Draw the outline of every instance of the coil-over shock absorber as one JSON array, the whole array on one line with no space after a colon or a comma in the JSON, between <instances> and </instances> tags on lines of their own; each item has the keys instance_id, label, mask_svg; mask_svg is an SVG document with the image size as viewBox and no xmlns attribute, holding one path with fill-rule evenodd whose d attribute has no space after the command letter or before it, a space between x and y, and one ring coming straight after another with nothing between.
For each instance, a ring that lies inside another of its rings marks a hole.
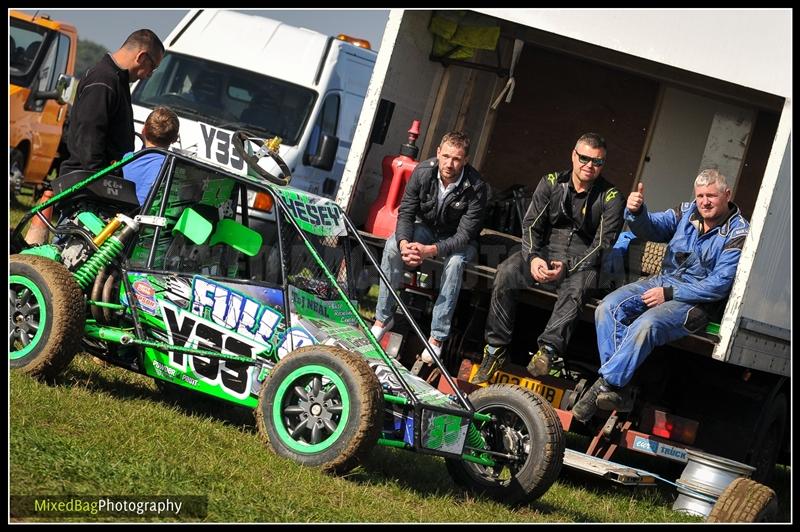
<instances>
[{"instance_id":1,"label":"coil-over shock absorber","mask_svg":"<svg viewBox=\"0 0 800 532\"><path fill-rule=\"evenodd\" d=\"M122 214L117 214L93 240L98 249L74 274L80 288L85 289L93 282L99 271L109 264L119 255L128 239L138 231L139 224L132 219ZM118 235L114 234L122 224L124 228Z\"/></svg>"},{"instance_id":2,"label":"coil-over shock absorber","mask_svg":"<svg viewBox=\"0 0 800 532\"><path fill-rule=\"evenodd\" d=\"M482 435L479 430L475 426L474 421L469 424L467 436L467 445L474 449L485 449L486 444Z\"/></svg>"}]
</instances>

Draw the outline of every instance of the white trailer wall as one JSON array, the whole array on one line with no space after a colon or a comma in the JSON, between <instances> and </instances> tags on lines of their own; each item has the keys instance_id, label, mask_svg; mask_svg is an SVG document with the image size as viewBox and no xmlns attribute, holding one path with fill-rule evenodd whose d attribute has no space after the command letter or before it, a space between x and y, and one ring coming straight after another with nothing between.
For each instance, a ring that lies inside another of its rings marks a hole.
<instances>
[{"instance_id":1,"label":"white trailer wall","mask_svg":"<svg viewBox=\"0 0 800 532\"><path fill-rule=\"evenodd\" d=\"M494 16L571 38L773 94L787 97L791 95L792 35L792 9L581 9L479 9L475 10Z\"/></svg>"}]
</instances>

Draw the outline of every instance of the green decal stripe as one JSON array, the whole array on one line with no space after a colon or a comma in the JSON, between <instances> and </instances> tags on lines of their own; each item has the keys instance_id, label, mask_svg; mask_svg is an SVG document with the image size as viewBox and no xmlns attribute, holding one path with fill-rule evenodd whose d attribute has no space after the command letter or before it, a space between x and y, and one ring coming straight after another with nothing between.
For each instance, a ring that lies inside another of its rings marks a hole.
<instances>
[{"instance_id":1,"label":"green decal stripe","mask_svg":"<svg viewBox=\"0 0 800 532\"><path fill-rule=\"evenodd\" d=\"M35 299L39 309L39 326L35 335L29 344L18 351L9 351L9 359L14 360L27 356L38 344L42 337L48 318L46 308L46 301L42 292L36 284L28 278L20 275L13 275L9 277L9 287L15 285L21 285L30 290Z\"/></svg>"},{"instance_id":2,"label":"green decal stripe","mask_svg":"<svg viewBox=\"0 0 800 532\"><path fill-rule=\"evenodd\" d=\"M312 454L323 451L336 443L344 429L350 415L350 398L345 385L340 376L330 369L319 365L309 365L297 369L290 373L281 383L277 390L272 410L272 415L278 435L282 442L295 452L306 454ZM287 431L283 421L284 417L282 410L287 391L291 390L303 377L321 375L330 379L340 394L343 409L336 430L329 437L317 444L308 444L295 440Z\"/></svg>"}]
</instances>

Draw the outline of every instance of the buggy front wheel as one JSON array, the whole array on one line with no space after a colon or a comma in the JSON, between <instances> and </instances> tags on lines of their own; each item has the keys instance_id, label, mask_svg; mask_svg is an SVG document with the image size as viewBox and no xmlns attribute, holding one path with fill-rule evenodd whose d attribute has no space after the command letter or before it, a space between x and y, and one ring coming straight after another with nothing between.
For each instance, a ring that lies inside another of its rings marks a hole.
<instances>
[{"instance_id":1,"label":"buggy front wheel","mask_svg":"<svg viewBox=\"0 0 800 532\"><path fill-rule=\"evenodd\" d=\"M11 255L9 267L9 366L36 377L51 378L60 373L70 362L79 348L84 326L84 307L83 294L72 274L62 264L43 257L31 255Z\"/></svg>"},{"instance_id":2,"label":"buggy front wheel","mask_svg":"<svg viewBox=\"0 0 800 532\"><path fill-rule=\"evenodd\" d=\"M468 397L477 411L494 416L494 421L482 422L472 421L481 433L483 449L500 454L472 452L495 460L495 466L486 466L460 459L448 458L445 465L455 482L477 493L505 503L514 505L530 502L546 492L559 475L563 462L565 443L560 421L555 411L545 399L530 390L514 385L492 385L476 391Z\"/></svg>"},{"instance_id":3,"label":"buggy front wheel","mask_svg":"<svg viewBox=\"0 0 800 532\"><path fill-rule=\"evenodd\" d=\"M314 345L298 349L287 355L274 367L261 391L256 415L259 432L277 454L294 460L304 465L319 467L326 471L342 474L356 466L361 458L375 445L381 429L382 394L378 379L365 360L359 355L340 348Z\"/></svg>"}]
</instances>

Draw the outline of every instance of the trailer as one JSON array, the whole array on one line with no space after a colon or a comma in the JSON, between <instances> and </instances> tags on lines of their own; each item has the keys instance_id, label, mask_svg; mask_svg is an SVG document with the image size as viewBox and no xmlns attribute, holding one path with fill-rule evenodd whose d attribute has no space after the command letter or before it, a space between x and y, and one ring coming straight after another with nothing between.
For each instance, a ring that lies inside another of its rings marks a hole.
<instances>
[{"instance_id":1,"label":"trailer","mask_svg":"<svg viewBox=\"0 0 800 532\"><path fill-rule=\"evenodd\" d=\"M519 221L514 214L519 191L535 185L542 174L567 168L569 149L582 133L595 130L608 140L608 162L603 175L626 195L641 181L647 186L649 210L662 210L691 199L693 180L700 168L715 165L730 179L735 201L751 224L732 290L717 327L656 349L637 373L635 383L641 393L631 414L611 413L603 425L592 428L588 454L609 460L620 447L684 463L687 449L697 449L756 466L754 478L766 481L778 460L788 464L791 325L790 215L791 147L791 10L545 9L483 9L471 11L393 10L390 15L335 201L358 223L363 223L381 185L381 159L397 153L413 120L420 120L420 161L432 156L444 132L460 128L473 138L470 160L494 191L477 262L467 268L451 335L442 354L446 366L468 392L468 377L483 348L483 329L495 268L519 243ZM532 378L523 369L556 299L552 293L533 288L525 293L512 346L510 363L492 380L513 382L538 391L558 409L565 429L577 430L568 411L599 365L593 321L596 300L588 302L568 350L565 376ZM427 260L419 272L410 272L404 296L425 322L436 293L437 260ZM660 247L643 243L627 256L626 282L658 271ZM399 357L412 357L419 349L404 339ZM363 231L379 254L385 239ZM418 363L416 368L433 381L436 373Z\"/></svg>"}]
</instances>

